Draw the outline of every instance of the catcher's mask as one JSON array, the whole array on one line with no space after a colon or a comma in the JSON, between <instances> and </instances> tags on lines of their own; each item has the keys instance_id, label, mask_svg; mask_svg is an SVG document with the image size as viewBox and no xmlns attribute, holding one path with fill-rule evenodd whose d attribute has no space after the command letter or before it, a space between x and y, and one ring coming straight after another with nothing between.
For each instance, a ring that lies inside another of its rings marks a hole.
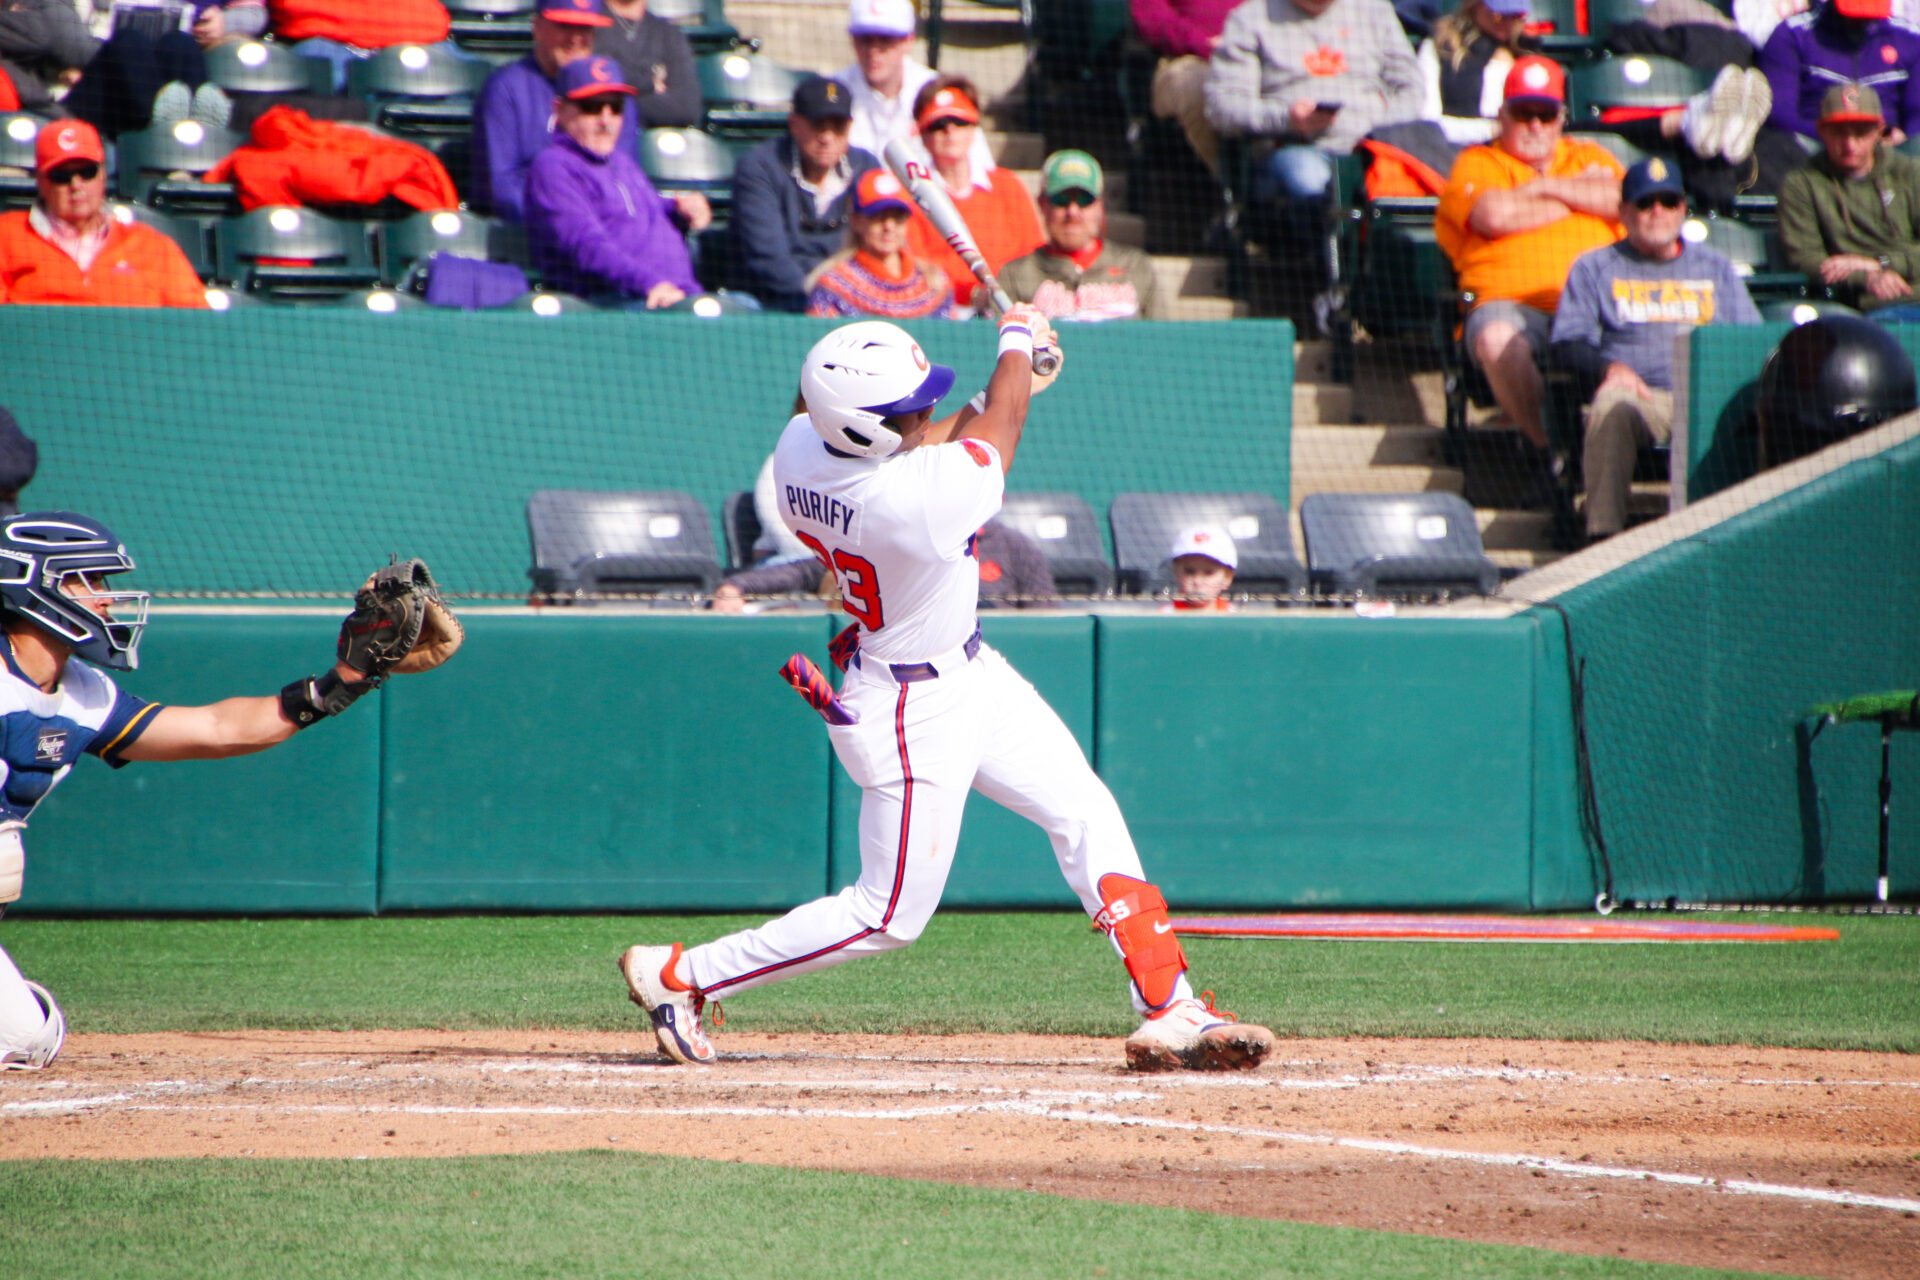
<instances>
[{"instance_id":1,"label":"catcher's mask","mask_svg":"<svg viewBox=\"0 0 1920 1280\"><path fill-rule=\"evenodd\" d=\"M150 594L143 591L105 591L97 588L100 578L132 570L136 565L112 531L99 521L74 512L20 513L0 519L0 610L25 618L90 663L126 672L138 668L138 643L147 621ZM105 618L91 606L104 602Z\"/></svg>"}]
</instances>

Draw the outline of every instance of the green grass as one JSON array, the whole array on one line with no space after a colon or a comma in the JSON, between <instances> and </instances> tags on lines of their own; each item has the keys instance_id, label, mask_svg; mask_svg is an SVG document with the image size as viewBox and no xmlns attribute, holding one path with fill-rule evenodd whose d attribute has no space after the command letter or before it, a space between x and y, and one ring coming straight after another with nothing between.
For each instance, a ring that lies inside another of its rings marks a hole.
<instances>
[{"instance_id":1,"label":"green grass","mask_svg":"<svg viewBox=\"0 0 1920 1280\"><path fill-rule=\"evenodd\" d=\"M1196 984L1217 990L1221 1005L1286 1035L1612 1039L1920 1052L1920 917L1799 917L1780 919L1834 924L1839 942L1776 944L1545 945L1188 939ZM634 941L703 940L765 917L496 916L281 920L6 920L0 938L24 971L57 992L77 1033L256 1028L635 1028L640 1025L612 963ZM1106 943L1076 914L945 914L913 948L743 994L727 1005L728 1029L737 1031L1125 1033L1132 1026L1119 965Z\"/></svg>"},{"instance_id":2,"label":"green grass","mask_svg":"<svg viewBox=\"0 0 1920 1280\"><path fill-rule=\"evenodd\" d=\"M1078 1201L1043 1195L598 1151L554 1155L377 1161L0 1162L0 1200L14 1229L0 1228L0 1274L43 1278L108 1276L350 1280L401 1275L416 1278L793 1277L797 1280L1065 1277L1311 1277L1315 1280L1546 1280L1660 1280L1740 1274L1264 1220L1223 1218L1182 1210Z\"/></svg>"}]
</instances>

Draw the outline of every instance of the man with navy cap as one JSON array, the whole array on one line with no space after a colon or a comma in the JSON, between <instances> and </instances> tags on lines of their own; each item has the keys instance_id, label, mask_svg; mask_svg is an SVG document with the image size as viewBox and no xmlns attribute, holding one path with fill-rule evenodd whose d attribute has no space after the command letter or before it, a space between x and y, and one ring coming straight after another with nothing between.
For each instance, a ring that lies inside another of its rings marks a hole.
<instances>
[{"instance_id":1,"label":"man with navy cap","mask_svg":"<svg viewBox=\"0 0 1920 1280\"><path fill-rule=\"evenodd\" d=\"M618 64L603 56L590 56L562 67L550 106L558 126L551 142L533 161L525 190L528 239L532 259L548 285L594 300L642 300L647 310L669 306L698 291L684 232L701 230L712 220L708 202L697 193L659 194L621 143L624 116L636 91L622 79Z\"/></svg>"},{"instance_id":2,"label":"man with navy cap","mask_svg":"<svg viewBox=\"0 0 1920 1280\"><path fill-rule=\"evenodd\" d=\"M533 48L528 55L491 73L475 104L472 140L472 204L478 209L515 223L525 221L525 190L531 165L554 134L556 123L553 105L557 78L563 67L592 55L596 32L613 24L599 0L544 0L532 22ZM633 97L624 98L620 147L637 162L640 127Z\"/></svg>"},{"instance_id":3,"label":"man with navy cap","mask_svg":"<svg viewBox=\"0 0 1920 1280\"><path fill-rule=\"evenodd\" d=\"M731 230L740 285L771 309L798 312L806 306L806 276L825 259L846 246L850 197L860 175L879 166L877 156L849 143L854 97L848 86L837 80L811 75L795 86L786 135L761 143L739 157L734 173Z\"/></svg>"},{"instance_id":4,"label":"man with navy cap","mask_svg":"<svg viewBox=\"0 0 1920 1280\"><path fill-rule=\"evenodd\" d=\"M1676 169L1666 160L1652 158L1632 166L1623 177L1619 216L1626 238L1583 255L1573 263L1550 334L1554 358L1595 390L1585 418L1584 470L1587 536L1593 542L1621 531L1638 448L1670 437L1673 412L1672 373L1676 339L1698 324L1756 324L1761 319L1739 275L1726 256L1702 243L1704 231L1689 237L1686 199Z\"/></svg>"}]
</instances>

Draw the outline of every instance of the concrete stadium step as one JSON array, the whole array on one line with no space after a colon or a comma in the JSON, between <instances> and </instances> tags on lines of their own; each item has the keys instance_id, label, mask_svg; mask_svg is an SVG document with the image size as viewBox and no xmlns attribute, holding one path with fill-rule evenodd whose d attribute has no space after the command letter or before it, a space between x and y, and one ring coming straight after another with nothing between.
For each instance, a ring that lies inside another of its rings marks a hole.
<instances>
[{"instance_id":1,"label":"concrete stadium step","mask_svg":"<svg viewBox=\"0 0 1920 1280\"><path fill-rule=\"evenodd\" d=\"M1251 315L1251 307L1244 301L1221 297L1173 297L1167 308L1167 318L1176 321L1222 321L1245 318Z\"/></svg>"},{"instance_id":2,"label":"concrete stadium step","mask_svg":"<svg viewBox=\"0 0 1920 1280\"><path fill-rule=\"evenodd\" d=\"M1226 263L1222 257L1159 255L1152 259L1155 272L1155 284L1161 294L1170 298L1225 298Z\"/></svg>"},{"instance_id":3,"label":"concrete stadium step","mask_svg":"<svg viewBox=\"0 0 1920 1280\"><path fill-rule=\"evenodd\" d=\"M1344 425L1354 423L1354 389L1350 385L1316 381L1300 381L1296 376L1292 396L1292 421L1295 428L1318 425Z\"/></svg>"},{"instance_id":4,"label":"concrete stadium step","mask_svg":"<svg viewBox=\"0 0 1920 1280\"><path fill-rule=\"evenodd\" d=\"M1296 420L1292 435L1292 452L1295 466L1359 467L1400 465L1443 466L1442 449L1443 433L1437 429L1421 426L1343 425L1305 425Z\"/></svg>"},{"instance_id":5,"label":"concrete stadium step","mask_svg":"<svg viewBox=\"0 0 1920 1280\"><path fill-rule=\"evenodd\" d=\"M999 166L1013 170L1030 172L1029 190L1037 193L1040 170L1048 153L1044 136L1036 133L988 129L986 136L989 148ZM1027 179L1027 172L1021 172L1022 179Z\"/></svg>"},{"instance_id":6,"label":"concrete stadium step","mask_svg":"<svg viewBox=\"0 0 1920 1280\"><path fill-rule=\"evenodd\" d=\"M1476 519L1480 528L1483 546L1491 556L1496 549L1503 552L1526 551L1551 552L1551 522L1548 513L1541 511L1525 511L1509 509L1476 508Z\"/></svg>"},{"instance_id":7,"label":"concrete stadium step","mask_svg":"<svg viewBox=\"0 0 1920 1280\"><path fill-rule=\"evenodd\" d=\"M1330 467L1296 463L1292 470L1290 502L1297 507L1306 496L1317 493L1356 494L1409 494L1425 492L1461 492L1465 477L1457 469L1442 467L1392 466Z\"/></svg>"}]
</instances>

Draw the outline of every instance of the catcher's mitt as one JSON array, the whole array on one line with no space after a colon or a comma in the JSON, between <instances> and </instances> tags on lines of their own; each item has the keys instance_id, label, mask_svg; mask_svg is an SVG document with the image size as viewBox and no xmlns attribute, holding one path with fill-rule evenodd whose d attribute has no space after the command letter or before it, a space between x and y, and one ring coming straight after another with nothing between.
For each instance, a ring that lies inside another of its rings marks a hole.
<instances>
[{"instance_id":1,"label":"catcher's mitt","mask_svg":"<svg viewBox=\"0 0 1920 1280\"><path fill-rule=\"evenodd\" d=\"M342 624L336 655L348 665L376 681L390 674L409 674L435 668L452 656L464 640L464 628L444 603L425 563L417 559L394 563L375 572L355 595L355 608Z\"/></svg>"}]
</instances>

